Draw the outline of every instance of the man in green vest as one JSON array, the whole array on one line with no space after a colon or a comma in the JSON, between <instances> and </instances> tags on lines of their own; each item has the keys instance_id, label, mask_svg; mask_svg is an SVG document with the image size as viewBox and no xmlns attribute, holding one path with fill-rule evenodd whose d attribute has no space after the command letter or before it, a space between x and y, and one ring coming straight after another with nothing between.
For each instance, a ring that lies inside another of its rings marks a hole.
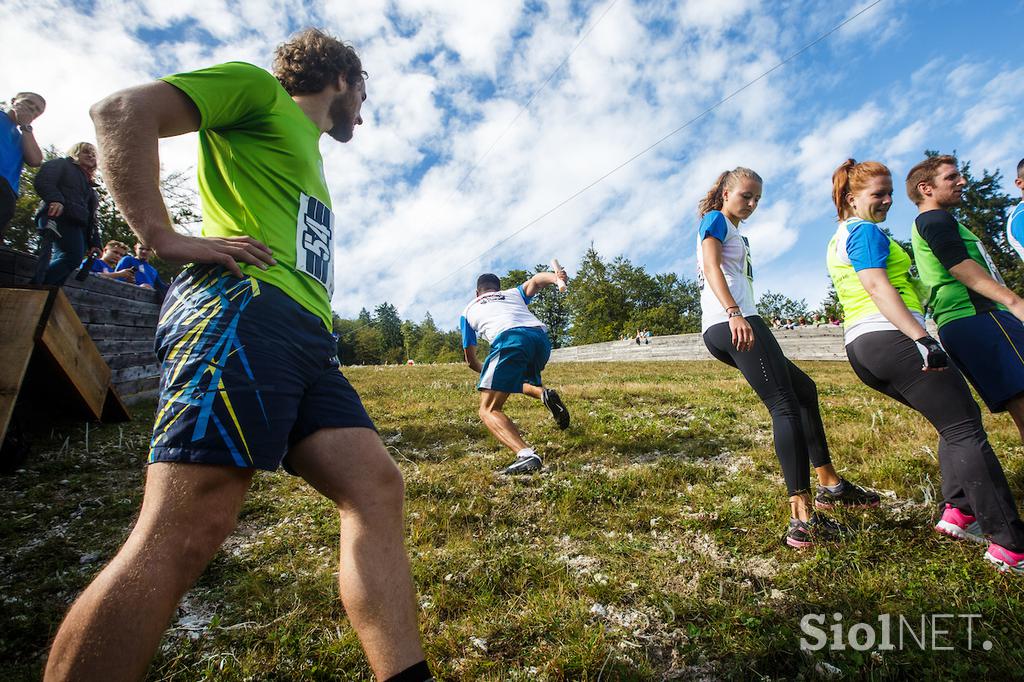
<instances>
[{"instance_id":1,"label":"man in green vest","mask_svg":"<svg viewBox=\"0 0 1024 682\"><path fill-rule=\"evenodd\" d=\"M1009 411L1024 442L1024 324L1024 300L1005 286L999 273L978 237L956 220L950 211L960 205L966 181L960 172L956 157L935 155L913 167L907 176L906 187L909 198L917 205L919 212L912 229L912 243L917 267L922 281L929 291L928 305L937 324L941 343L993 413Z\"/></svg>"},{"instance_id":2,"label":"man in green vest","mask_svg":"<svg viewBox=\"0 0 1024 682\"><path fill-rule=\"evenodd\" d=\"M431 679L420 641L409 561L404 547L402 475L382 443L359 398L340 370L331 325L335 220L318 144L323 133L342 143L352 139L366 95L365 72L353 48L316 29L308 29L277 48L272 74L254 65L234 62L171 76L113 94L91 108L107 186L133 231L164 260L188 264L168 291L157 330L156 348L162 367L161 389L140 516L124 546L73 604L59 630L47 662L45 680L141 680L179 601L235 527L239 510L257 470L275 471L281 465L335 503L340 517L339 587L343 605L377 679L416 682ZM198 181L203 217L202 237L175 231L159 191L158 138L199 131ZM347 204L342 217L358 209ZM348 677L339 669L328 677Z\"/></svg>"}]
</instances>

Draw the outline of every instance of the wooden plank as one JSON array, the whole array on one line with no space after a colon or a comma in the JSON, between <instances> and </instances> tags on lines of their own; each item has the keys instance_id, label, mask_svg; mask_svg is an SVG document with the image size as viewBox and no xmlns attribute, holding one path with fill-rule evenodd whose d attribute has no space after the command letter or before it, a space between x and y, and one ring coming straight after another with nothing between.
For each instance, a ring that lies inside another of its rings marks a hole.
<instances>
[{"instance_id":1,"label":"wooden plank","mask_svg":"<svg viewBox=\"0 0 1024 682\"><path fill-rule=\"evenodd\" d=\"M91 337L97 341L105 339L140 340L146 340L152 348L155 337L155 327L138 327L118 325L94 324L88 325L88 331Z\"/></svg>"},{"instance_id":2,"label":"wooden plank","mask_svg":"<svg viewBox=\"0 0 1024 682\"><path fill-rule=\"evenodd\" d=\"M95 324L115 325L125 327L149 328L154 333L158 315L156 309L149 312L140 312L114 308L92 306L73 302L73 306L78 314L81 321L88 327Z\"/></svg>"},{"instance_id":3,"label":"wooden plank","mask_svg":"<svg viewBox=\"0 0 1024 682\"><path fill-rule=\"evenodd\" d=\"M159 377L151 377L128 381L116 385L118 391L124 401L130 403L135 401L140 394L147 394L158 390L159 386Z\"/></svg>"},{"instance_id":4,"label":"wooden plank","mask_svg":"<svg viewBox=\"0 0 1024 682\"><path fill-rule=\"evenodd\" d=\"M151 351L144 353L128 353L112 355L104 355L104 359L113 372L124 368L155 364L159 364L155 353Z\"/></svg>"},{"instance_id":5,"label":"wooden plank","mask_svg":"<svg viewBox=\"0 0 1024 682\"><path fill-rule=\"evenodd\" d=\"M5 285L29 279L34 275L37 259L33 256L3 246L0 250L0 273L4 273Z\"/></svg>"},{"instance_id":6,"label":"wooden plank","mask_svg":"<svg viewBox=\"0 0 1024 682\"><path fill-rule=\"evenodd\" d=\"M0 442L3 441L35 343L36 330L47 304L48 292L40 290L28 290L12 288L0 289L0 337L0 413Z\"/></svg>"},{"instance_id":7,"label":"wooden plank","mask_svg":"<svg viewBox=\"0 0 1024 682\"><path fill-rule=\"evenodd\" d=\"M39 340L73 386L96 419L101 419L108 388L110 384L110 371L88 333L79 320L67 298L61 290L57 290L53 295L50 313Z\"/></svg>"},{"instance_id":8,"label":"wooden plank","mask_svg":"<svg viewBox=\"0 0 1024 682\"><path fill-rule=\"evenodd\" d=\"M65 288L72 290L83 290L111 295L121 298L156 303L159 295L152 289L143 288L136 285L97 276L89 276L83 282L70 277L65 284Z\"/></svg>"},{"instance_id":9,"label":"wooden plank","mask_svg":"<svg viewBox=\"0 0 1024 682\"><path fill-rule=\"evenodd\" d=\"M97 277L90 277L84 282L78 282L72 278L64 285L65 293L74 301L87 301L108 300L118 302L134 301L159 307L158 295L152 290L142 288L121 282L107 280Z\"/></svg>"},{"instance_id":10,"label":"wooden plank","mask_svg":"<svg viewBox=\"0 0 1024 682\"><path fill-rule=\"evenodd\" d=\"M123 353L139 353L152 352L154 348L154 342L152 339L148 340L125 340L124 339L99 339L95 340L95 345L103 355L111 355Z\"/></svg>"},{"instance_id":11,"label":"wooden plank","mask_svg":"<svg viewBox=\"0 0 1024 682\"><path fill-rule=\"evenodd\" d=\"M111 381L117 384L121 384L127 381L160 376L160 365L156 363L148 365L128 367L112 371L111 376Z\"/></svg>"}]
</instances>

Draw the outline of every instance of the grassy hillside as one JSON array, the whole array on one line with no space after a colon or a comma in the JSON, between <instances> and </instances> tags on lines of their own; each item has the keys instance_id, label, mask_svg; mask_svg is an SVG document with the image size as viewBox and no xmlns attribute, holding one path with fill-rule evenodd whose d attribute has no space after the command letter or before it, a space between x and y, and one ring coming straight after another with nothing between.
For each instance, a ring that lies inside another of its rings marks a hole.
<instances>
[{"instance_id":1,"label":"grassy hillside","mask_svg":"<svg viewBox=\"0 0 1024 682\"><path fill-rule=\"evenodd\" d=\"M511 460L478 422L472 372L460 366L351 368L348 372L406 477L408 538L427 652L441 680L622 680L770 678L1010 678L1024 669L1024 578L1000 575L980 559L985 548L942 539L930 530L939 488L935 432L916 414L862 386L845 363L800 363L817 380L834 460L842 475L886 492L882 510L843 516L862 532L848 543L800 553L779 544L788 514L766 412L737 372L711 362L555 364L544 374L548 384L559 388L574 417L571 429L561 433L540 404L521 397L509 400L509 412L546 460L543 474L509 481L491 472ZM338 517L303 481L281 474L258 476L235 533L183 604L150 673L151 680L367 679L369 671L335 594ZM0 659L6 680L38 679L48 644L66 606L122 543L140 502L152 405L145 405L132 425L91 428L87 453L81 424L38 435L35 457L18 474L0 479ZM831 626L867 622L881 637L880 615L890 614L892 649L800 651L801 617L824 613L820 627L831 637ZM1008 415L985 419L1019 501L1024 499L1024 451ZM910 634L921 637L921 615L926 616L924 650Z\"/></svg>"}]
</instances>

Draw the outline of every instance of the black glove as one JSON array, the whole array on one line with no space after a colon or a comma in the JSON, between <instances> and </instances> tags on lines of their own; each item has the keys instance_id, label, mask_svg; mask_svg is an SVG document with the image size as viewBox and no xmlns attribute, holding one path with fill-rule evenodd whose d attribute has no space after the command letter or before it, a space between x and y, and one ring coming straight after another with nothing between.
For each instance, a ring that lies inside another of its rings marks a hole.
<instances>
[{"instance_id":1,"label":"black glove","mask_svg":"<svg viewBox=\"0 0 1024 682\"><path fill-rule=\"evenodd\" d=\"M948 356L939 343L932 337L925 335L915 341L923 360L922 370L945 368L949 366L949 361Z\"/></svg>"}]
</instances>

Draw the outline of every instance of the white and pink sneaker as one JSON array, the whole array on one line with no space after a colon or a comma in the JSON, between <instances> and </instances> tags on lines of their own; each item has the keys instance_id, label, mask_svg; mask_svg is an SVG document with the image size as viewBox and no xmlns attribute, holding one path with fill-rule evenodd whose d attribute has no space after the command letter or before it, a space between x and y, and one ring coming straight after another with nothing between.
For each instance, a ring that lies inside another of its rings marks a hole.
<instances>
[{"instance_id":1,"label":"white and pink sneaker","mask_svg":"<svg viewBox=\"0 0 1024 682\"><path fill-rule=\"evenodd\" d=\"M989 545L985 555L985 559L992 563L1001 572L1010 572L1024 576L1024 553L1015 552L995 543Z\"/></svg>"},{"instance_id":2,"label":"white and pink sneaker","mask_svg":"<svg viewBox=\"0 0 1024 682\"><path fill-rule=\"evenodd\" d=\"M935 526L935 531L957 539L967 540L983 544L987 542L975 517L966 514L947 503L941 518Z\"/></svg>"}]
</instances>

